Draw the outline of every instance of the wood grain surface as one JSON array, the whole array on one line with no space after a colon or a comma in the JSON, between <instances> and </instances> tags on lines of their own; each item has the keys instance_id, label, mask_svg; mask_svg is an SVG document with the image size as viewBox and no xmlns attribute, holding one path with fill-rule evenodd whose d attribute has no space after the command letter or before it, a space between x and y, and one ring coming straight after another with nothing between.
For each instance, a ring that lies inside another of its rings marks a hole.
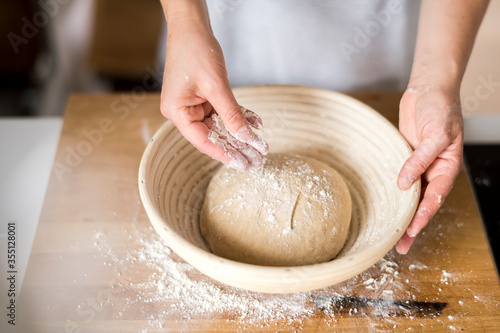
<instances>
[{"instance_id":1,"label":"wood grain surface","mask_svg":"<svg viewBox=\"0 0 500 333\"><path fill-rule=\"evenodd\" d=\"M479 332L500 332L500 288L471 191L465 173L461 173L451 194L438 214L417 240L408 255L402 257L393 250L381 261L365 272L345 282L306 295L308 314L300 317L250 318L230 310L202 315L192 309L192 300L152 296L165 295L155 283L163 283L156 276L158 268L147 263L151 260L161 263L161 258L149 258L143 248L150 246L164 247L153 231L140 201L137 186L137 175L141 156L152 135L164 122L159 110L159 95L144 95L133 93L110 95L73 95L69 101L56 157L18 306L18 320L20 332L164 332L187 331L210 332L260 331L265 332L379 331L442 332L452 331ZM379 111L396 125L400 93L361 93L352 95ZM218 285L196 271L190 271L190 279ZM274 296L245 293L249 295L272 300ZM143 293L148 282L153 295ZM220 291L229 287L218 284ZM232 289L230 293L237 295L240 291Z\"/></svg>"}]
</instances>

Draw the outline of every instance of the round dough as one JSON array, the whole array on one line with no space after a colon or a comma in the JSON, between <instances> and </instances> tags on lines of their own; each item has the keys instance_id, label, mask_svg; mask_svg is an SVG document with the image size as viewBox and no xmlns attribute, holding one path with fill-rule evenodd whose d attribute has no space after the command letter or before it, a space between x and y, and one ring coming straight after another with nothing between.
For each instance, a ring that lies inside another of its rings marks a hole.
<instances>
[{"instance_id":1,"label":"round dough","mask_svg":"<svg viewBox=\"0 0 500 333\"><path fill-rule=\"evenodd\" d=\"M263 161L262 168L252 168L245 172L237 171L225 166L218 171L209 184L201 213L200 224L201 232L214 254L230 259L246 263L270 266L295 266L319 263L331 260L340 252L347 238L351 216L351 200L348 188L337 171L325 164L314 159L295 155L269 154Z\"/></svg>"}]
</instances>

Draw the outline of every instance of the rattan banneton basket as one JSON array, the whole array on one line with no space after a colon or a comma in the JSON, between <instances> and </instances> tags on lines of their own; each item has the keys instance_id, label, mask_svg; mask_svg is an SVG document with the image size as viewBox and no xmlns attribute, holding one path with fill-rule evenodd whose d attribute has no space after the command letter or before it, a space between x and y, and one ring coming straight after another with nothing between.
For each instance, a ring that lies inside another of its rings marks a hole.
<instances>
[{"instance_id":1,"label":"rattan banneton basket","mask_svg":"<svg viewBox=\"0 0 500 333\"><path fill-rule=\"evenodd\" d=\"M399 191L396 180L400 169L412 150L396 128L374 110L359 101L339 93L320 89L296 86L258 86L234 89L238 103L258 113L264 121L264 135L270 145L270 152L289 152L315 158L332 166L344 177L349 188L353 202L351 229L345 246L336 259L325 263L296 267L271 267L252 265L233 261L216 256L209 251L202 238L199 227L199 215L208 183L221 164L196 150L170 122L166 122L157 132L145 150L139 170L139 188L142 201L153 226L169 247L186 261L203 273L226 284L254 291L273 293L285 293L305 291L324 287L341 282L360 273L374 264L388 252L402 235L415 212L420 192L420 181L416 182L409 191Z\"/></svg>"}]
</instances>

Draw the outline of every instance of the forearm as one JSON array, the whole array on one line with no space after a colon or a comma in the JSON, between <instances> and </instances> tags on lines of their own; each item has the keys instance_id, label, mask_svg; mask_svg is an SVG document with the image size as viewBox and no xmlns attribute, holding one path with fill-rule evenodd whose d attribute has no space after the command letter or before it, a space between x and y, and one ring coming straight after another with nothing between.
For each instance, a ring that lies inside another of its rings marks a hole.
<instances>
[{"instance_id":1,"label":"forearm","mask_svg":"<svg viewBox=\"0 0 500 333\"><path fill-rule=\"evenodd\" d=\"M474 40L488 4L489 0L475 0L471 1L461 0L423 0L422 2L414 60L409 87L417 87L423 85L435 85L447 89L458 90L473 46Z\"/></svg>"},{"instance_id":2,"label":"forearm","mask_svg":"<svg viewBox=\"0 0 500 333\"><path fill-rule=\"evenodd\" d=\"M169 33L183 27L197 27L211 31L207 6L204 0L160 0L162 5L169 32Z\"/></svg>"}]
</instances>

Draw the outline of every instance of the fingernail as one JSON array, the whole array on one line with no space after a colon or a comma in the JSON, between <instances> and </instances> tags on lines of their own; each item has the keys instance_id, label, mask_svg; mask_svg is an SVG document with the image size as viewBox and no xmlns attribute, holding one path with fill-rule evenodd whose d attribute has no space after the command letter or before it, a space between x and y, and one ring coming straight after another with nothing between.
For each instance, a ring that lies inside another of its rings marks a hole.
<instances>
[{"instance_id":1,"label":"fingernail","mask_svg":"<svg viewBox=\"0 0 500 333\"><path fill-rule=\"evenodd\" d=\"M259 168L262 166L262 159L257 158L255 159L250 160L250 165L248 166L252 167Z\"/></svg>"},{"instance_id":2,"label":"fingernail","mask_svg":"<svg viewBox=\"0 0 500 333\"><path fill-rule=\"evenodd\" d=\"M249 167L254 167L258 168L262 166L262 156L259 152L252 148L248 147L248 148L241 151L241 154L247 159L249 163Z\"/></svg>"},{"instance_id":3,"label":"fingernail","mask_svg":"<svg viewBox=\"0 0 500 333\"><path fill-rule=\"evenodd\" d=\"M253 111L247 110L243 108L245 117L251 126L259 130L261 130L263 127L262 123L262 119L255 113Z\"/></svg>"},{"instance_id":4,"label":"fingernail","mask_svg":"<svg viewBox=\"0 0 500 333\"><path fill-rule=\"evenodd\" d=\"M232 155L231 153L231 158L232 158L228 166L239 171L246 171L248 168L249 164L247 159L241 154L235 151Z\"/></svg>"},{"instance_id":5,"label":"fingernail","mask_svg":"<svg viewBox=\"0 0 500 333\"><path fill-rule=\"evenodd\" d=\"M238 140L243 142L249 145L262 154L265 155L268 153L269 147L266 141L257 135L248 127L242 126L234 136Z\"/></svg>"},{"instance_id":6,"label":"fingernail","mask_svg":"<svg viewBox=\"0 0 500 333\"><path fill-rule=\"evenodd\" d=\"M235 138L243 142L246 142L252 139L255 135L248 125L243 125L245 126L240 127L236 133L234 135Z\"/></svg>"},{"instance_id":7,"label":"fingernail","mask_svg":"<svg viewBox=\"0 0 500 333\"><path fill-rule=\"evenodd\" d=\"M411 174L407 174L403 176L399 183L399 185L400 189L405 191L409 189L415 181L415 176L414 178Z\"/></svg>"},{"instance_id":8,"label":"fingernail","mask_svg":"<svg viewBox=\"0 0 500 333\"><path fill-rule=\"evenodd\" d=\"M397 244L396 248L397 252L402 255L406 255L408 253L409 249L410 248L401 248L401 245L398 246Z\"/></svg>"},{"instance_id":9,"label":"fingernail","mask_svg":"<svg viewBox=\"0 0 500 333\"><path fill-rule=\"evenodd\" d=\"M249 145L259 152L264 155L267 155L269 148L269 147L266 141L258 136L256 134L252 139L246 142Z\"/></svg>"},{"instance_id":10,"label":"fingernail","mask_svg":"<svg viewBox=\"0 0 500 333\"><path fill-rule=\"evenodd\" d=\"M413 230L407 230L407 235L411 238L412 238L416 237L418 233Z\"/></svg>"}]
</instances>

